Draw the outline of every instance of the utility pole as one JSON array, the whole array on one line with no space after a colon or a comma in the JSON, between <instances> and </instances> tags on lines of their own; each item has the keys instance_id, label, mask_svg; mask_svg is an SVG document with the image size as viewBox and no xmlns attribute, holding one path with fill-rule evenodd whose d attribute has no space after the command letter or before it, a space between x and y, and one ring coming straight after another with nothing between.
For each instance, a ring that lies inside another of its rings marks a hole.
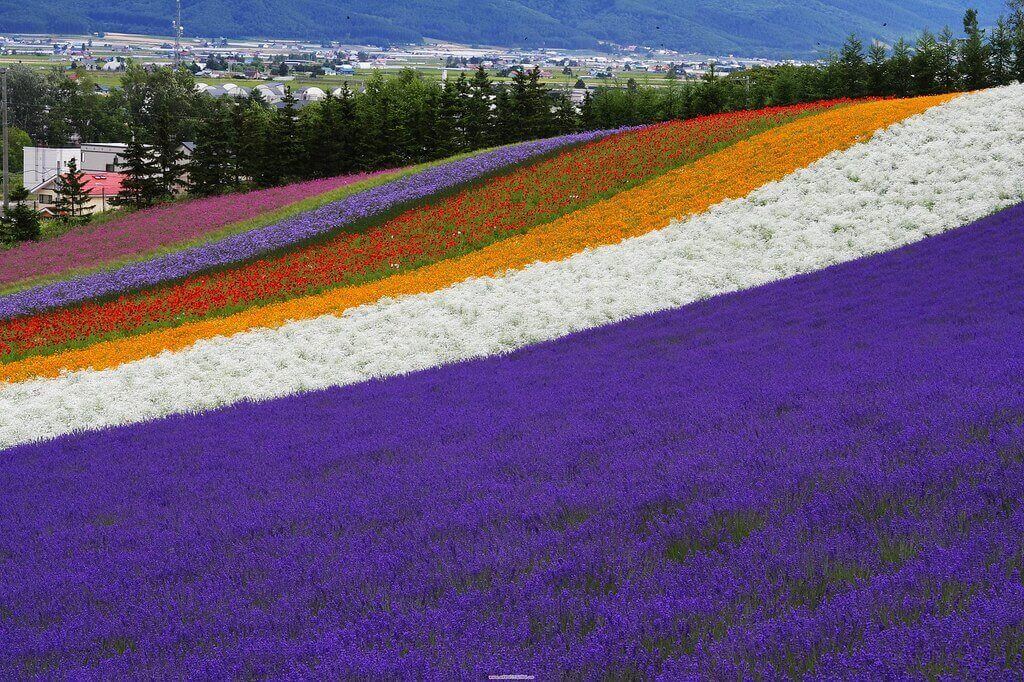
<instances>
[{"instance_id":1,"label":"utility pole","mask_svg":"<svg viewBox=\"0 0 1024 682\"><path fill-rule=\"evenodd\" d=\"M180 41L182 35L181 12L181 0L176 0L176 16L173 24L175 40L174 47L174 65L176 69L180 64L180 52L181 48Z\"/></svg>"},{"instance_id":2,"label":"utility pole","mask_svg":"<svg viewBox=\"0 0 1024 682\"><path fill-rule=\"evenodd\" d=\"M3 204L3 213L6 217L9 207L9 144L8 121L8 77L9 69L5 67L0 70L2 74L2 143L3 147L2 156L2 182Z\"/></svg>"}]
</instances>

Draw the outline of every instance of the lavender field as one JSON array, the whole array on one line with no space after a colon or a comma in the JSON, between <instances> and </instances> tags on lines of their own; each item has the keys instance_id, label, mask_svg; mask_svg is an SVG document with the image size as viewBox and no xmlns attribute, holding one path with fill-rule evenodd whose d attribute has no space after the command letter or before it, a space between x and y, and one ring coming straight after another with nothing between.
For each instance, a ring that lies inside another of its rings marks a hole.
<instances>
[{"instance_id":1,"label":"lavender field","mask_svg":"<svg viewBox=\"0 0 1024 682\"><path fill-rule=\"evenodd\" d=\"M528 673L540 679L723 678L1017 678L1024 666L1024 204L970 225L882 254L494 356L391 378L24 445L5 451L0 486L0 668L16 674L84 678L145 677L270 677L478 679L494 674Z\"/></svg>"}]
</instances>

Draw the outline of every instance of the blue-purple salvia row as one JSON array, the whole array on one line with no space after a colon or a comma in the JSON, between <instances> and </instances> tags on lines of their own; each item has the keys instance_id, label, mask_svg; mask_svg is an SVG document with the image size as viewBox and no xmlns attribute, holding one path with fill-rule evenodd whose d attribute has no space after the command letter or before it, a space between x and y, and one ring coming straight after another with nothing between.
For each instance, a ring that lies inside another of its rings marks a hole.
<instances>
[{"instance_id":1,"label":"blue-purple salvia row","mask_svg":"<svg viewBox=\"0 0 1024 682\"><path fill-rule=\"evenodd\" d=\"M409 202L416 201L567 146L595 140L620 131L591 131L513 145L435 167L364 191L273 225L262 227L207 244L116 269L40 286L0 297L0 319L6 319L95 298L147 287L195 274L209 269L243 261L317 237Z\"/></svg>"},{"instance_id":2,"label":"blue-purple salvia row","mask_svg":"<svg viewBox=\"0 0 1024 682\"><path fill-rule=\"evenodd\" d=\"M387 380L24 446L4 452L0 478L0 666L13 674L64 677L225 677L417 679L481 679L490 674L529 674L541 679L925 678L996 679L1021 677L1024 631L1024 206L890 254L586 333L508 355Z\"/></svg>"}]
</instances>

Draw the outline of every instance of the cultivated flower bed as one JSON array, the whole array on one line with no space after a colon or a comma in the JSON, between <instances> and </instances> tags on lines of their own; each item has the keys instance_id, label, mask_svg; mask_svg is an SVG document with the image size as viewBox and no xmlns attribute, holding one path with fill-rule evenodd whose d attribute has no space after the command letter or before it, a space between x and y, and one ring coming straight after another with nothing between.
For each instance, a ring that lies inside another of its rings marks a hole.
<instances>
[{"instance_id":1,"label":"cultivated flower bed","mask_svg":"<svg viewBox=\"0 0 1024 682\"><path fill-rule=\"evenodd\" d=\"M0 320L93 298L158 284L212 268L239 262L322 235L368 217L451 188L566 146L604 137L613 131L595 131L518 144L430 168L426 170L364 191L280 222L250 230L206 244L167 254L107 272L101 272L41 286L0 297Z\"/></svg>"},{"instance_id":2,"label":"cultivated flower bed","mask_svg":"<svg viewBox=\"0 0 1024 682\"><path fill-rule=\"evenodd\" d=\"M338 285L377 280L405 269L470 251L625 190L680 165L684 165L738 139L812 112L836 106L836 101L739 113L663 124L608 137L568 151L401 214L359 234L342 233L328 240L232 269L191 277L173 286L121 296L115 300L37 314L10 321L0 329L0 347L16 357L34 349L53 350L69 345L233 311L254 304L286 299Z\"/></svg>"},{"instance_id":3,"label":"cultivated flower bed","mask_svg":"<svg viewBox=\"0 0 1024 682\"><path fill-rule=\"evenodd\" d=\"M199 239L235 223L246 221L312 197L391 173L390 172L340 176L250 192L212 197L146 209L109 221L84 226L60 237L43 242L29 242L0 253L0 285L8 285L24 279L60 275L74 270L96 267L108 262L139 255L176 243Z\"/></svg>"},{"instance_id":4,"label":"cultivated flower bed","mask_svg":"<svg viewBox=\"0 0 1024 682\"><path fill-rule=\"evenodd\" d=\"M956 679L1018 678L1024 641L1024 506L1024 388L1021 384L1024 211L1020 207L893 253L562 339L513 354L330 391L62 439L8 451L0 475L0 602L3 606L1 667L18 673L70 677L172 677L182 670L207 677L472 678L515 672L543 679L608 677L915 678L935 670ZM867 155L845 157L872 183ZM926 149L941 147L942 137L914 137ZM922 147L897 147L919 163Z\"/></svg>"},{"instance_id":5,"label":"cultivated flower bed","mask_svg":"<svg viewBox=\"0 0 1024 682\"><path fill-rule=\"evenodd\" d=\"M0 433L0 441L7 444L252 399L260 399L417 370L477 356L501 353L576 331L746 288L903 245L963 224L1021 200L1024 189L1024 133L1019 112L1024 111L1024 86L963 96L875 135L871 140L825 158L740 200L723 203L705 213L644 236L585 252L557 262L536 264L500 277L469 280L440 291L379 302L351 310L341 317L327 316L201 342L185 350L137 361L106 371L72 373L60 378L6 385L0 392L0 410L12 417Z\"/></svg>"}]
</instances>

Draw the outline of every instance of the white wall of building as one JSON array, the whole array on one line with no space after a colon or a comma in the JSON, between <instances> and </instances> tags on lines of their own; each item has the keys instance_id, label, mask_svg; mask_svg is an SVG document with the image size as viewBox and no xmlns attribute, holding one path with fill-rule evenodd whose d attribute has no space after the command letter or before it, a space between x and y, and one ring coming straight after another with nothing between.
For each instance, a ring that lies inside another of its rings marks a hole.
<instances>
[{"instance_id":1,"label":"white wall of building","mask_svg":"<svg viewBox=\"0 0 1024 682\"><path fill-rule=\"evenodd\" d=\"M82 144L80 166L82 170L90 172L121 172L123 168L122 161L127 144L119 143L94 143L90 144Z\"/></svg>"},{"instance_id":2,"label":"white wall of building","mask_svg":"<svg viewBox=\"0 0 1024 682\"><path fill-rule=\"evenodd\" d=\"M68 167L68 161L74 159L77 163L81 164L81 153L79 148L63 148L25 147L23 151L24 171L23 184L30 190L36 186L66 171Z\"/></svg>"}]
</instances>

